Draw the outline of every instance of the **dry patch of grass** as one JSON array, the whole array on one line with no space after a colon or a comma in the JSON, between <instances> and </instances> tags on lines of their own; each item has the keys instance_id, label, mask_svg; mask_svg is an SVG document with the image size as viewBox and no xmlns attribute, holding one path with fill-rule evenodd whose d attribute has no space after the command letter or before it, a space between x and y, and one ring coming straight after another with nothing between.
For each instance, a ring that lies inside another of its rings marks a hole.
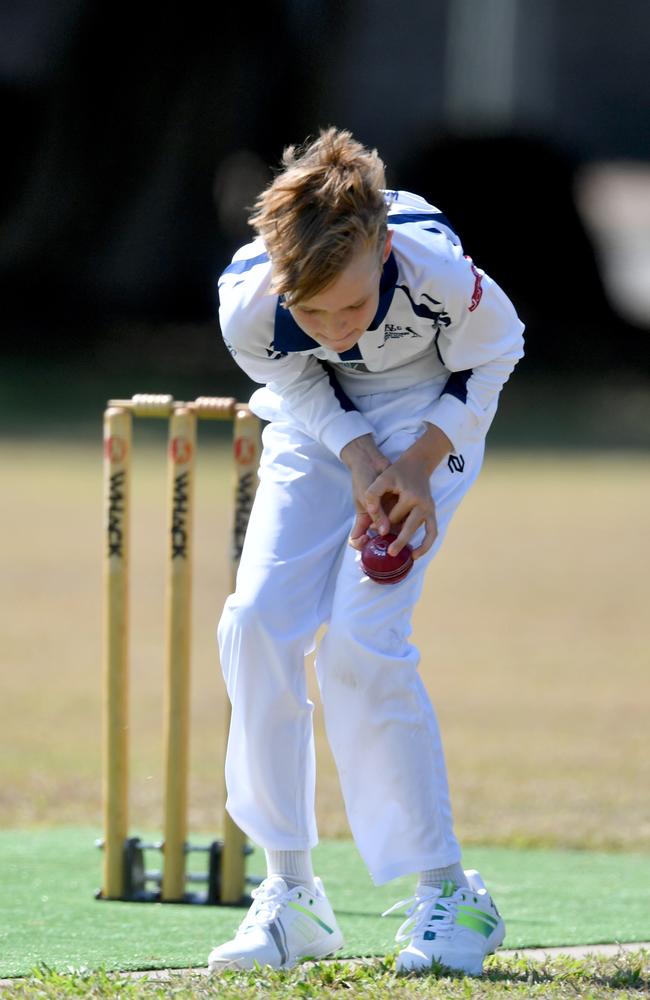
<instances>
[{"instance_id":1,"label":"dry patch of grass","mask_svg":"<svg viewBox=\"0 0 650 1000\"><path fill-rule=\"evenodd\" d=\"M637 848L650 847L650 807L642 791L650 785L650 759L645 746L650 679L648 671L650 585L647 498L650 493L650 462L640 454L526 454L494 452L451 528L444 547L431 569L415 622L414 639L422 649L422 671L442 723L459 834L465 841ZM4 490L5 534L0 589L4 694L0 708L4 750L0 764L0 811L6 824L100 822L101 499L100 449L60 442L32 444L23 441L1 445L3 467L11 472ZM132 809L134 830L161 826L161 767L163 563L165 470L162 449L143 443L136 468L132 605ZM199 466L194 624L191 825L198 829L221 827L224 699L214 640L215 625L229 586L227 527L231 473L227 450L210 442ZM348 834L335 774L317 713L320 774L318 809L322 835Z\"/></svg>"},{"instance_id":2,"label":"dry patch of grass","mask_svg":"<svg viewBox=\"0 0 650 1000\"><path fill-rule=\"evenodd\" d=\"M650 596L648 509L650 463L642 457L626 455L550 455L531 458L499 454L489 459L483 476L459 513L436 567L432 567L416 622L428 686L438 707L445 736L460 833L464 839L562 844L577 846L647 846L650 842L650 808L642 790L650 784L645 720L649 704ZM426 629L435 608L436 626Z\"/></svg>"}]
</instances>

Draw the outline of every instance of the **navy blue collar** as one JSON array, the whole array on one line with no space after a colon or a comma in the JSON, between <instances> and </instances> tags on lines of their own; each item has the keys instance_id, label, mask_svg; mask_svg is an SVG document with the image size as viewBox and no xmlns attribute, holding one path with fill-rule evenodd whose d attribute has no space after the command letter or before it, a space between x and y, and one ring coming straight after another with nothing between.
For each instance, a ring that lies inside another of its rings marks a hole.
<instances>
[{"instance_id":1,"label":"navy blue collar","mask_svg":"<svg viewBox=\"0 0 650 1000\"><path fill-rule=\"evenodd\" d=\"M282 297L278 297L275 316L273 346L276 351L291 353L318 349L321 345L305 333L296 322L288 309L283 306ZM390 307L394 293L398 276L398 268L392 251L383 268L380 283L378 309L368 329L372 331L376 330L384 319ZM343 360L354 360L362 358L359 348L357 344L352 348L338 356Z\"/></svg>"},{"instance_id":2,"label":"navy blue collar","mask_svg":"<svg viewBox=\"0 0 650 1000\"><path fill-rule=\"evenodd\" d=\"M391 305L398 277L398 267L393 252L391 252L383 268L380 284L380 294L378 308L374 318L368 329L372 331L376 330L383 321Z\"/></svg>"}]
</instances>

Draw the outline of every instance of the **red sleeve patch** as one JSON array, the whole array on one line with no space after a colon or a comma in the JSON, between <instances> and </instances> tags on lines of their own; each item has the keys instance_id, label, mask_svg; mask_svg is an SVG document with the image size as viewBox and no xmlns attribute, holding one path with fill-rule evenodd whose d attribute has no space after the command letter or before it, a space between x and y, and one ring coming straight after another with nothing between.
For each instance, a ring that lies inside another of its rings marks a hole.
<instances>
[{"instance_id":1,"label":"red sleeve patch","mask_svg":"<svg viewBox=\"0 0 650 1000\"><path fill-rule=\"evenodd\" d=\"M475 311L481 300L483 292L482 285L482 279L483 275L479 272L470 257L466 256L466 259L471 263L471 270L475 277L474 287L471 299L471 303L468 309L471 312Z\"/></svg>"}]
</instances>

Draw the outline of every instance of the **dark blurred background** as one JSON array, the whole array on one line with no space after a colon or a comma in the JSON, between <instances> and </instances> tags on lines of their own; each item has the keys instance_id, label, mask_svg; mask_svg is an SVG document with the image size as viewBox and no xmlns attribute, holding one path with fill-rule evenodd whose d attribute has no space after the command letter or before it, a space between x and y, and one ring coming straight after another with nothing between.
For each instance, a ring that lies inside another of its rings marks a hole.
<instances>
[{"instance_id":1,"label":"dark blurred background","mask_svg":"<svg viewBox=\"0 0 650 1000\"><path fill-rule=\"evenodd\" d=\"M50 425L82 423L100 413L105 396L168 390L179 396L203 393L247 394L249 387L221 345L216 318L216 278L238 246L249 239L245 212L286 146L329 124L351 128L361 141L377 147L387 163L390 185L417 191L445 211L461 235L466 251L507 290L527 325L527 356L504 398L507 418L495 425L503 440L648 445L650 418L650 5L641 0L406 0L345 0L253 0L244 7L198 3L91 0L6 0L0 7L0 95L4 125L0 194L0 288L5 362L0 380L2 430L11 432L43 403Z\"/></svg>"}]
</instances>

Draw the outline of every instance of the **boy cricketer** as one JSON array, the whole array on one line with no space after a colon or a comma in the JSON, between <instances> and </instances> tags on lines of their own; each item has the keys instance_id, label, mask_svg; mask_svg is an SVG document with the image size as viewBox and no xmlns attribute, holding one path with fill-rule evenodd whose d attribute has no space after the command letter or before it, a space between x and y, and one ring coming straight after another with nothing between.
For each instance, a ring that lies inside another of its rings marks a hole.
<instances>
[{"instance_id":1,"label":"boy cricketer","mask_svg":"<svg viewBox=\"0 0 650 1000\"><path fill-rule=\"evenodd\" d=\"M439 210L409 192L385 190L383 161L346 132L330 128L304 147L284 150L283 168L257 201L251 222L259 237L238 251L220 279L220 322L226 346L242 369L263 387L254 392L250 407L268 423L264 431L259 487L245 541L235 593L228 598L219 627L220 659L233 712L226 761L227 809L238 825L265 850L268 873L234 938L211 951L209 968L287 967L306 956L321 958L339 949L344 941L320 879L313 874L310 851L318 843L314 809L315 770L311 703L307 696L304 657L313 649L318 628L328 624L315 661L327 735L335 759L352 835L376 885L413 872L418 880L405 920L398 933L397 970L423 970L436 961L469 974L481 974L484 957L503 941L504 924L477 871L464 872L453 828L444 758L435 714L418 672L419 652L409 641L413 608L422 590L424 572L440 546L453 513L478 474L500 391L522 353L522 325L505 293L466 256L450 223ZM362 573L359 551L373 530L383 535L392 530L398 535L388 551L394 555L412 541L414 564L408 575L392 586L381 586Z\"/></svg>"}]
</instances>

